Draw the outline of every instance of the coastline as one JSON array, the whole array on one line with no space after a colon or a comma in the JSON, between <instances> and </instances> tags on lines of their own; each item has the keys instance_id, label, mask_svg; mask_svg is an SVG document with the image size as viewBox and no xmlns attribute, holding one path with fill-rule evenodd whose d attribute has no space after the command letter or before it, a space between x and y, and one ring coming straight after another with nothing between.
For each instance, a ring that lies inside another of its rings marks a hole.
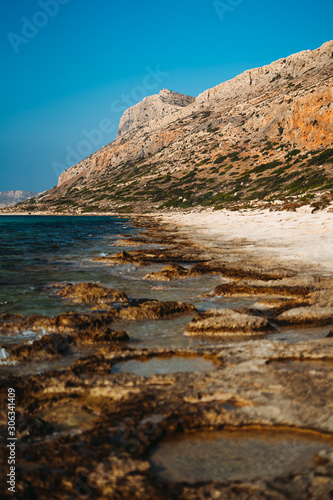
<instances>
[{"instance_id":1,"label":"coastline","mask_svg":"<svg viewBox=\"0 0 333 500\"><path fill-rule=\"evenodd\" d=\"M226 210L214 211L210 210L194 211L176 211L143 213L131 213L127 214L114 212L106 213L91 212L86 214L74 213L61 213L39 212L35 213L19 212L0 212L0 216L26 216L105 217L125 217L137 222L141 225L142 221L150 222L154 221L163 230L166 226L170 232L174 229L188 240L214 251L223 254L224 245L230 252L234 249L235 255L241 252L245 258L254 261L260 260L264 263L271 259L277 263L293 266L316 274L322 272L329 275L333 273L333 213L324 210L313 213L307 210L294 212L282 211L271 211L267 209L232 211Z\"/></svg>"},{"instance_id":2,"label":"coastline","mask_svg":"<svg viewBox=\"0 0 333 500\"><path fill-rule=\"evenodd\" d=\"M203 344L199 346L160 348L158 326L151 331L157 343L153 348L130 344L121 320L135 322L168 319L184 313L187 325L195 311L184 302L182 310L177 302L143 302L135 297L115 308L104 303L106 288L95 289L90 311L85 316L69 312L53 318L36 317L22 318L5 316L5 328L13 318L16 325L45 328L49 333L33 343L10 351L20 369L39 359L48 362L66 356L71 345L89 346L95 350L60 370L28 374L21 373L10 379L17 393L20 425L29 426L28 446L18 441L20 455L29 463L38 464L41 454L50 458L47 478L40 483L36 467L26 471L18 466L22 494L17 498L30 498L31 485L38 484L42 493L58 489L62 494L75 495L78 479L83 470L90 490L103 498L116 497L117 491L123 499L144 498L182 498L190 500L205 498L235 498L234 493L239 488L249 498L254 495L266 500L279 488L283 500L316 489L317 466L329 492L332 456L323 453L315 462L285 479L286 470L283 457L276 457L276 470L271 473L269 466L255 479L201 482L191 485L182 480L170 485L161 483L150 470L149 453L166 438L180 438L197 432L227 430L260 433L268 431L278 440L281 431L287 430L290 434L286 443L289 458L297 455L297 441L303 434L314 440L318 437L331 443L333 434L330 397L332 382L333 338L327 338L330 327L326 317L320 316L318 324L323 326L319 336L310 329L295 342L290 342L287 332L281 337L266 329L267 318L274 325L279 315L305 304L312 309L309 293L320 305L322 291L331 293L332 280L321 277L329 271L324 259L314 268L308 258L304 261L295 253L304 239L292 239L294 214L280 215L285 225L271 227L271 247L254 230L263 215L271 218L271 213L250 214L208 211L200 213L173 213L117 215L130 218L140 231L138 237L127 237L128 246L135 244L128 252L112 249L110 255L96 259L106 265L129 265L143 268L158 264L148 280L151 291L165 277L162 287L169 287L168 281L183 279L184 286L191 287L191 277L204 279L216 273L237 298L240 283L246 283L254 302L247 306L233 305L237 313L226 318L232 330L242 314L265 329L246 338L234 330L229 337L216 337L217 345ZM167 361L176 355L185 361L205 358L214 363L214 368L204 372L156 373L145 377L128 372L112 372L112 368L121 362ZM278 245L281 232L286 235L284 242L288 251L282 260L271 254L271 248L283 252L284 245ZM322 216L318 234L324 236L332 217ZM67 290L75 300L80 299L79 289L68 285ZM59 469L65 470L70 479L59 482ZM256 308L255 301L266 301L267 309ZM90 455L75 452L83 443ZM303 498L319 500L315 493ZM216 307L226 307L222 297ZM310 213L309 222L318 220ZM239 234L243 218L245 229ZM275 286L278 293L272 300Z\"/></svg>"},{"instance_id":3,"label":"coastline","mask_svg":"<svg viewBox=\"0 0 333 500\"><path fill-rule=\"evenodd\" d=\"M249 211L222 211L184 212L176 212L151 214L152 218L170 227L174 227L184 236L194 243L198 243L225 256L226 249L238 260L250 261L259 265L268 266L274 264L284 265L300 272L312 275L319 275L332 276L333 272L333 214L323 210L313 214L309 212L294 212L261 210Z\"/></svg>"}]
</instances>

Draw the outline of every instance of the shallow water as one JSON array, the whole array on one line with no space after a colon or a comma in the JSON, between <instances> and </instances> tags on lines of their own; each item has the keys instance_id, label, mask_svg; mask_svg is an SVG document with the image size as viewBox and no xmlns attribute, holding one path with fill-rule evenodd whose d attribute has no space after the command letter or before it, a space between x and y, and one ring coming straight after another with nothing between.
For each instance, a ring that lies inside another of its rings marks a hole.
<instances>
[{"instance_id":1,"label":"shallow water","mask_svg":"<svg viewBox=\"0 0 333 500\"><path fill-rule=\"evenodd\" d=\"M100 281L104 279L110 280L108 269L92 262L91 259L111 251L111 245L117 241L120 233L134 235L139 231L132 227L126 219L110 217L69 217L61 216L57 217L39 216L0 216L0 313L14 313L54 315L64 311L73 309L72 305L67 304L48 288L49 284L65 281Z\"/></svg>"},{"instance_id":2,"label":"shallow water","mask_svg":"<svg viewBox=\"0 0 333 500\"><path fill-rule=\"evenodd\" d=\"M268 431L222 431L214 432L210 431L176 436L165 440L152 452L150 460L152 472L163 482L177 482L184 481L190 483L206 481L250 480L256 478L268 478L286 474L290 472L300 472L314 464L315 457L320 450L325 449L333 450L333 442L329 443L326 439L305 434L279 431L272 432Z\"/></svg>"},{"instance_id":3,"label":"shallow water","mask_svg":"<svg viewBox=\"0 0 333 500\"><path fill-rule=\"evenodd\" d=\"M157 374L159 375L183 372L208 372L214 369L216 366L213 362L202 357L187 357L174 356L167 358L160 358L156 357L152 359L143 361L133 360L123 362L115 364L111 369L111 373L130 373L141 376L148 376Z\"/></svg>"},{"instance_id":4,"label":"shallow water","mask_svg":"<svg viewBox=\"0 0 333 500\"><path fill-rule=\"evenodd\" d=\"M125 291L130 298L189 301L195 305L199 311L222 307L233 308L251 306L257 301L256 297L245 298L201 297L222 282L220 276L207 276L169 282L160 282L148 281L142 279L147 273L160 270L164 264L137 267L133 264L110 266L100 262L92 262L93 258L134 248L116 245L125 236L137 236L142 230L133 227L128 219L113 217L93 217L0 216L0 313L41 314L51 316L68 311L89 310L84 306L74 304L57 296L53 284L61 282L78 282L91 281L98 282L105 286ZM160 347L177 348L205 346L220 346L226 343L252 340L244 337L231 338L189 337L184 335L185 328L194 315L190 315L168 320L129 322L118 323L115 327L126 331L130 337L130 345L151 348ZM297 342L311 338L322 338L328 335L329 328L292 329L288 328L271 334L267 338L280 341ZM0 335L0 348L32 341L40 337L40 333L28 331L18 334ZM0 364L7 363L6 351L1 351ZM80 351L74 348L74 356L80 355Z\"/></svg>"},{"instance_id":5,"label":"shallow water","mask_svg":"<svg viewBox=\"0 0 333 500\"><path fill-rule=\"evenodd\" d=\"M267 336L267 338L271 340L284 341L292 344L297 343L302 341L326 338L330 330L330 327L324 327L319 327L295 328L286 327L288 328L282 328L281 330Z\"/></svg>"}]
</instances>

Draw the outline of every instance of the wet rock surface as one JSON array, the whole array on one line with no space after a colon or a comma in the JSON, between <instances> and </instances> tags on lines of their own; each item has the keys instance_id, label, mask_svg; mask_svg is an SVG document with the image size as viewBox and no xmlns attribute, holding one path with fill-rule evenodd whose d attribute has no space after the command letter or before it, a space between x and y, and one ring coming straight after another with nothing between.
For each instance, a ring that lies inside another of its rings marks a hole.
<instances>
[{"instance_id":1,"label":"wet rock surface","mask_svg":"<svg viewBox=\"0 0 333 500\"><path fill-rule=\"evenodd\" d=\"M265 285L261 286L255 284L247 283L240 283L235 282L231 283L227 283L217 286L213 291L212 295L217 296L231 296L254 295L273 295L293 297L294 296L302 297L306 297L310 293L310 289L306 287L300 286L285 286L278 284L273 285L269 286Z\"/></svg>"},{"instance_id":2,"label":"wet rock surface","mask_svg":"<svg viewBox=\"0 0 333 500\"><path fill-rule=\"evenodd\" d=\"M276 320L281 324L296 325L300 326L307 325L327 325L332 324L333 320L333 307L326 307L312 306L310 307L300 307L296 309L293 309L286 311L277 317Z\"/></svg>"},{"instance_id":3,"label":"wet rock surface","mask_svg":"<svg viewBox=\"0 0 333 500\"><path fill-rule=\"evenodd\" d=\"M236 311L229 309L213 309L196 315L188 325L186 329L186 335L204 335L219 336L248 335L252 336L261 335L273 330L267 319L252 316L248 314L242 314Z\"/></svg>"},{"instance_id":4,"label":"wet rock surface","mask_svg":"<svg viewBox=\"0 0 333 500\"><path fill-rule=\"evenodd\" d=\"M147 301L136 306L131 306L120 309L117 313L116 318L120 320L129 320L162 319L173 317L186 314L192 314L196 312L196 308L190 303L175 302L171 301L167 302L151 301Z\"/></svg>"},{"instance_id":5,"label":"wet rock surface","mask_svg":"<svg viewBox=\"0 0 333 500\"><path fill-rule=\"evenodd\" d=\"M304 430L327 436L333 433L330 400L332 381L333 339L317 341L309 341L293 345L261 340L226 346L219 349L202 348L196 351L157 349L142 350L125 347L104 347L94 355L79 360L68 369L24 377L16 376L9 381L16 389L20 422L18 433L18 449L21 459L17 470L18 498L52 498L51 491L75 497L78 487L90 494L91 498L205 498L227 498L236 491L249 495L259 491L262 499L271 498L272 491L278 488L280 498L324 498L331 490L332 461L329 454L322 453L309 469L286 476L282 474L245 481L208 482L198 485L161 483L151 472L149 462L150 450L166 436L175 436L180 432L185 434L200 430L218 430L231 428L252 429L288 429L297 436ZM182 373L144 377L126 373L111 374L111 367L121 360L136 359L151 359L172 354L191 356L199 352L219 363L211 373Z\"/></svg>"},{"instance_id":6,"label":"wet rock surface","mask_svg":"<svg viewBox=\"0 0 333 500\"><path fill-rule=\"evenodd\" d=\"M78 303L92 305L111 305L116 302L127 302L128 298L126 294L119 290L109 289L99 284L93 283L80 283L76 284L68 284L58 292L58 295L64 298L69 299L74 303Z\"/></svg>"},{"instance_id":7,"label":"wet rock surface","mask_svg":"<svg viewBox=\"0 0 333 500\"><path fill-rule=\"evenodd\" d=\"M292 311L330 307L333 286L330 280L309 276L296 276L294 271L251 263L240 266L222 258L220 250L200 248L182 241L177 233L171 233L144 218L137 223L148 227L152 242L174 246L174 252L171 248L118 254L111 264L118 265L125 261L142 265L160 262L168 266L163 272L175 273L175 280L183 273L188 277L188 270L203 275L215 272L239 289L242 280L259 295L257 303L246 309L197 312L193 304L175 301L164 302L146 299L123 301L114 306L105 295L110 289L82 285L67 289L67 299L98 309L87 312L69 312L53 317L6 314L0 316L1 334L9 338L27 330L38 332L41 336L22 345L6 347L13 369L11 375L0 366L0 389L2 400L7 398L8 387L14 387L16 392L17 436L16 499L21 500L73 498L110 499L248 499L302 499L319 500L331 498L333 489L333 454L323 448L307 468L286 474L278 467L269 475L264 472L255 479L199 482L192 484L181 481L165 484L153 472L149 461L153 449L166 438L202 431L237 429L252 432L261 430L288 431L296 437L306 433L331 442L333 434L332 404L333 354L332 320L327 328L327 338L304 340L293 344L264 338L222 342L213 346L206 343L190 348L167 348L157 347L148 349L130 346L126 332L116 326L118 322L168 318L188 314L188 329L199 323L204 338L223 330L239 331L249 337L268 332L271 327L285 328L276 320L284 314L288 316L285 325L292 325ZM112 373L112 366L131 360L143 361L161 359L166 362L174 356L194 360L200 356L214 363L214 370L144 375L129 373ZM69 359L68 364L39 370L24 371L37 360ZM2 454L0 463L2 481L7 472L7 458ZM1 432L6 433L6 411L1 407ZM3 499L13 498L3 484Z\"/></svg>"}]
</instances>

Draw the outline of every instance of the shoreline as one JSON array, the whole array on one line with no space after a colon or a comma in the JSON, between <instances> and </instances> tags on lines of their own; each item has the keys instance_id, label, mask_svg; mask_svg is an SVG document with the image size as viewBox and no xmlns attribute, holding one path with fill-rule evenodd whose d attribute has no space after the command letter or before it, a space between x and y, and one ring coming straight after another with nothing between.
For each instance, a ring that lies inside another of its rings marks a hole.
<instances>
[{"instance_id":1,"label":"shoreline","mask_svg":"<svg viewBox=\"0 0 333 500\"><path fill-rule=\"evenodd\" d=\"M130 264L139 268L156 263L175 273L170 280L220 275L222 285L235 286L236 295L241 282L246 282L254 300L270 300L268 290L282 292L266 310L234 305L236 315L228 319L237 322L241 313L264 330L261 339L254 334L246 339L236 332L224 340L217 336L218 345L162 348L158 346L158 326L152 333L157 342L154 348L128 344L129 338L118 322L164 319L172 319L172 314L196 314L190 307L181 309L174 301L166 310L164 301L148 302L142 317L143 303L134 297L117 308L108 308L105 302L105 287L95 288L90 310L87 314L65 313L53 318L33 316L27 319L12 317L16 326L22 321L23 328L45 328L49 333L33 343L11 351L18 363L18 374L9 381L16 391L21 425L30 427L31 437L19 434L18 451L29 465L39 463L41 455L50 457L47 479L40 480L38 468L32 466L27 472L18 464L22 500L37 497L29 494L36 486L49 493L56 487L62 494L75 495L77 479L84 470L89 489L100 498L108 498L119 493L124 500L136 498L180 498L191 500L202 498L233 498L237 487L248 497L255 495L266 500L278 489L283 500L310 490L315 494L303 498L319 500L315 493L317 466L325 482L325 493L330 487L331 461L323 454L323 463L318 460L306 469L292 472L293 476L281 484L281 474L285 474L283 457L276 457L279 468L273 475L264 470L256 479L218 481L196 482L192 486L180 480L172 485L161 483L150 470L149 455L164 437L179 438L198 432L236 429L248 433L251 428L257 437L266 430L279 439L281 429L289 430L288 452L292 455L299 435L324 436L327 441L333 437L330 397L332 382L333 338L326 338L330 326L318 339L309 334L294 344L287 338L278 340L265 337L267 319L274 323L279 314L307 301L307 293L332 285L312 277L318 272L295 259L295 273L288 274L289 264L257 251L265 247L259 245L254 253L247 240L232 239L232 226L244 216L249 236L252 232L245 215L234 213L229 232L225 221L232 213L124 214L141 233L137 236L124 236L123 242L138 243L138 248L114 254L114 246L109 256L99 258L105 265ZM185 360L205 357L215 363L215 367L203 372L154 373L146 377L128 372L113 373L111 368L119 363L134 360L138 362L167 360L178 355ZM65 356L74 343L95 349L65 368L26 375L19 370L37 360L46 363ZM66 287L67 298L80 299L80 289L70 284ZM163 270L150 273L152 286L163 275ZM65 469L71 479L59 480L58 469ZM89 297L88 281L84 287L82 298ZM77 452L83 444L88 454ZM157 246L145 250L147 242ZM11 319L8 315L4 319L8 326ZM217 307L226 307L223 300ZM258 213L253 223L258 224ZM188 276L189 265L193 274Z\"/></svg>"},{"instance_id":2,"label":"shoreline","mask_svg":"<svg viewBox=\"0 0 333 500\"><path fill-rule=\"evenodd\" d=\"M238 260L245 259L265 266L278 265L290 267L303 274L333 276L333 214L323 211L313 214L306 212L271 212L267 210L246 211L238 212L223 210L219 211L190 212L186 213L175 212L151 214L152 218L165 225L173 227L190 241L201 245L223 255L228 251Z\"/></svg>"},{"instance_id":3,"label":"shoreline","mask_svg":"<svg viewBox=\"0 0 333 500\"><path fill-rule=\"evenodd\" d=\"M184 212L176 211L126 214L114 212L102 213L94 212L85 214L73 213L63 213L59 214L44 212L35 213L19 212L4 213L0 211L0 216L22 216L33 217L37 216L64 217L124 217L134 221L151 220L158 224L167 225L172 233L172 225L190 241L197 243L199 238L202 245L208 248L212 248L216 251L223 250L223 245L227 245L229 252L233 247L241 249L245 256L251 259L260 251L264 260L270 258L280 262L280 264L305 266L309 272L312 266L317 268L317 272L333 273L333 213L324 210L313 213L307 210L294 212L282 211L271 211L267 209L232 211L226 209L218 211L205 210Z\"/></svg>"},{"instance_id":4,"label":"shoreline","mask_svg":"<svg viewBox=\"0 0 333 500\"><path fill-rule=\"evenodd\" d=\"M0 212L0 216L21 216L34 217L39 216L62 217L115 217L126 218L136 221L154 221L157 225L167 226L171 233L173 227L187 239L195 244L199 241L202 246L222 253L225 245L229 251L236 249L252 260L262 259L265 263L269 258L282 265L294 265L304 271L311 272L311 267L316 269L315 273L333 273L333 213L325 211L319 211L314 214L308 211L289 212L285 211L271 211L267 209L232 211L227 210L213 211L208 210L183 212L177 211L126 214L114 212L104 213L93 212L85 214L65 213L58 214L45 212L34 213L20 212L11 213ZM257 255L260 250L261 256Z\"/></svg>"}]
</instances>

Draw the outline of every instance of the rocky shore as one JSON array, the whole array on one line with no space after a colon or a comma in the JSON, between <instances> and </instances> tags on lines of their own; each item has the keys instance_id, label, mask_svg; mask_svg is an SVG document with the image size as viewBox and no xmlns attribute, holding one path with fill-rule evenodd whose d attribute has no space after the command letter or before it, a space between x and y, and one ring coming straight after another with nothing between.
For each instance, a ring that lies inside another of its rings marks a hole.
<instances>
[{"instance_id":1,"label":"rocky shore","mask_svg":"<svg viewBox=\"0 0 333 500\"><path fill-rule=\"evenodd\" d=\"M189 302L131 298L121 290L106 288L95 283L53 284L54 293L73 306L73 310L54 317L7 314L0 316L1 333L9 337L27 330L43 334L32 342L6 348L8 358L1 368L1 395L6 400L8 387L14 387L17 397L17 436L16 499L90 498L95 499L253 499L326 499L333 495L333 421L332 417L333 311L333 279L328 248L313 263L305 258L292 259L292 245L287 245L288 227L279 249L273 236L270 244L276 249L270 255L262 237L255 248L249 240L232 240L225 224L218 225L213 213L201 219L202 229L186 226L186 216L176 215L135 218L134 223L142 229L140 236L123 239L134 248L97 259L107 266L130 264L143 269L157 263L162 269L144 274L144 281L160 282L167 287L170 281L191 280L198 277L221 276L221 283L209 292L210 297L254 297L253 305L247 307L221 308L199 311ZM253 433L270 432L278 437L287 431L296 439L304 435L314 440L325 438L322 447L311 462L296 470L289 466L297 445L288 442L288 458L276 456L275 466L244 480L177 482L162 482L151 468L150 453L167 438L218 430L240 430ZM121 322L164 320L188 315L187 336L217 339L218 344L187 348L166 348L162 347L148 348L130 345L128 333L121 328ZM169 360L176 356L184 359L209 360L215 365L211 370L143 375L113 371L116 364L129 361ZM288 330L321 327L320 334L294 343L289 340ZM63 368L52 369L52 362L63 359ZM84 314L74 309L83 303L90 310ZM46 360L43 370L34 370L34 363ZM2 479L7 467L6 457L1 457ZM2 431L5 436L6 414L2 408ZM285 340L274 340L274 333L283 331ZM14 498L4 486L4 499ZM330 234L325 235L325 245L331 244ZM267 237L267 227L262 227L262 234ZM215 229L209 233L209 220Z\"/></svg>"}]
</instances>

